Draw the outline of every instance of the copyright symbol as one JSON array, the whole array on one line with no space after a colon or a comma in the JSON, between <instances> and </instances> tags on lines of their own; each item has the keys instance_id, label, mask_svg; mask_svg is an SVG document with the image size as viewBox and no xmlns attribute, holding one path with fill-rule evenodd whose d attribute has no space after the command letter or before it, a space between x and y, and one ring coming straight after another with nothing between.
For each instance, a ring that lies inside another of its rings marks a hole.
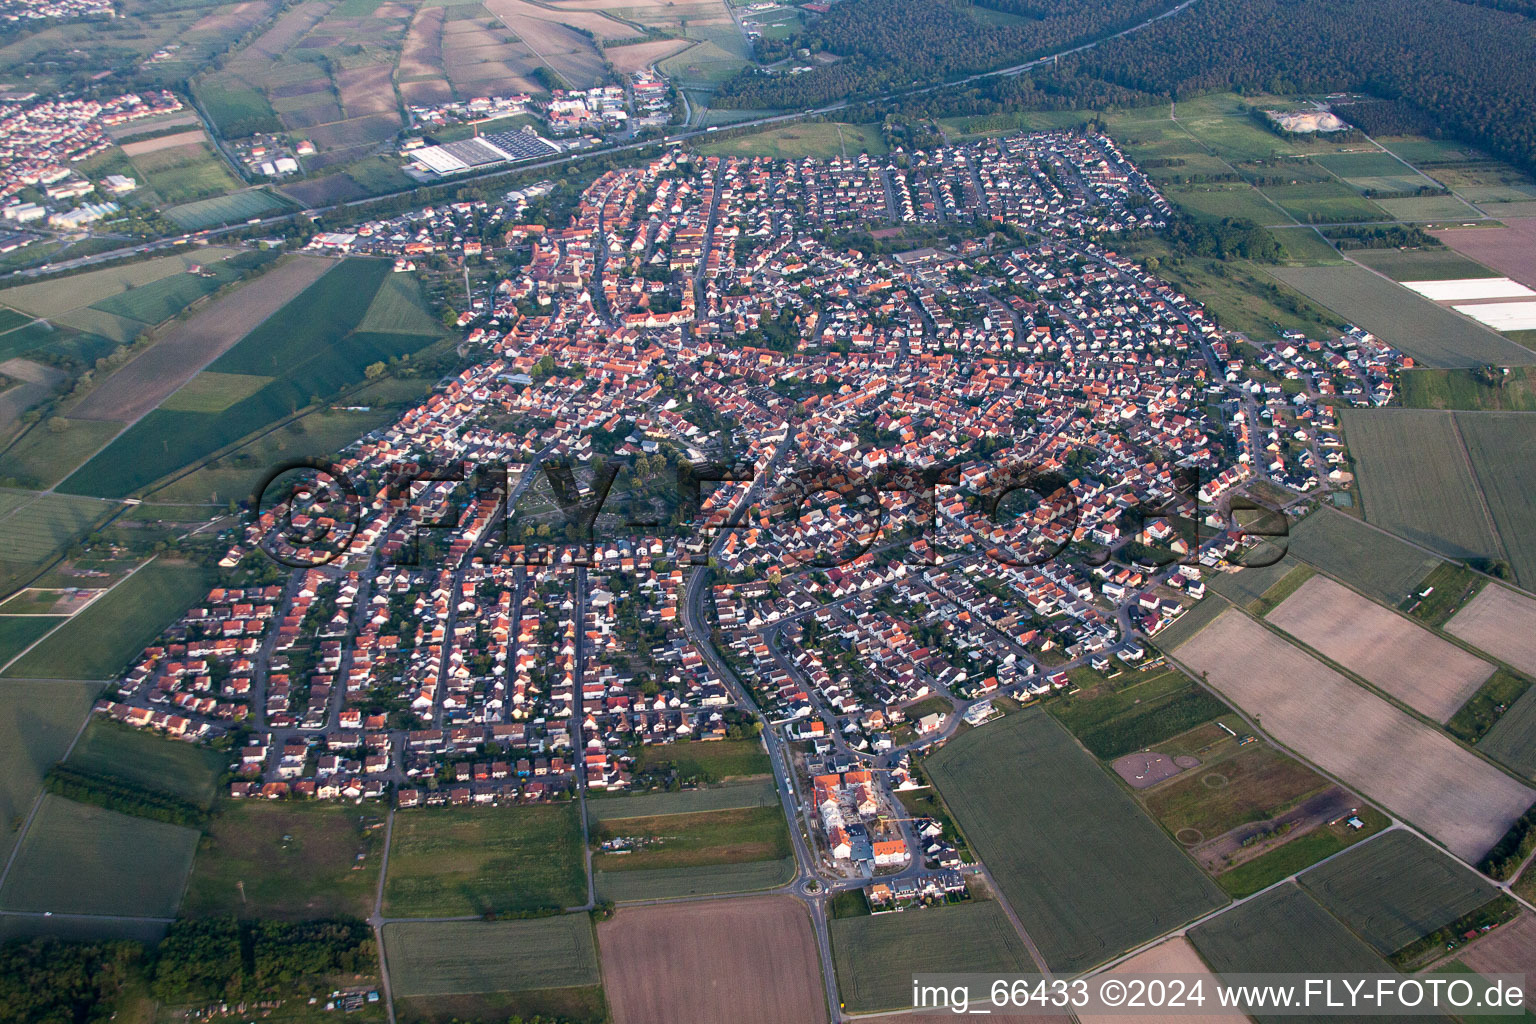
<instances>
[{"instance_id":1,"label":"copyright symbol","mask_svg":"<svg viewBox=\"0 0 1536 1024\"><path fill-rule=\"evenodd\" d=\"M265 527L260 546L269 557L288 568L315 569L341 557L361 525L362 507L358 493L345 476L320 460L301 459L274 467L254 490L251 503L258 520Z\"/></svg>"},{"instance_id":2,"label":"copyright symbol","mask_svg":"<svg viewBox=\"0 0 1536 1024\"><path fill-rule=\"evenodd\" d=\"M1126 986L1124 982L1114 979L1106 979L1101 986L1100 997L1104 1005L1112 1007L1121 1005L1126 1000Z\"/></svg>"}]
</instances>

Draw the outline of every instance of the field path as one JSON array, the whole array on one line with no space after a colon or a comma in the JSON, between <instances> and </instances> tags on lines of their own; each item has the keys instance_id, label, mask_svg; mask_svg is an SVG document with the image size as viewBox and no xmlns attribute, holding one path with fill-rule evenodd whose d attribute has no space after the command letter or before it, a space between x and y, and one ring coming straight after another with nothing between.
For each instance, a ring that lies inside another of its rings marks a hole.
<instances>
[{"instance_id":1,"label":"field path","mask_svg":"<svg viewBox=\"0 0 1536 1024\"><path fill-rule=\"evenodd\" d=\"M373 930L379 961L379 970L381 985L384 991L385 1003L390 1024L397 1024L388 967L383 940L382 929L385 920L382 914L382 906L385 882L387 873L395 809L391 807L386 818L381 865L376 891L374 910L369 919L369 923Z\"/></svg>"}]
</instances>

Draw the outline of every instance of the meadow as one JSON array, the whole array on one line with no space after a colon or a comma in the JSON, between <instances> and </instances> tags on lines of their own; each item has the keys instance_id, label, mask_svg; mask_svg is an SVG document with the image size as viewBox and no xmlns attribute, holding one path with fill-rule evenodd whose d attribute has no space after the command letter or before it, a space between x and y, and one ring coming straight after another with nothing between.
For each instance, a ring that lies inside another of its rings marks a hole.
<instances>
[{"instance_id":1,"label":"meadow","mask_svg":"<svg viewBox=\"0 0 1536 1024\"><path fill-rule=\"evenodd\" d=\"M1216 718L1230 710L1216 698L1198 688L1179 672L1168 671L1131 675L1052 702L1048 710L1096 756L1108 760L1147 747Z\"/></svg>"},{"instance_id":2,"label":"meadow","mask_svg":"<svg viewBox=\"0 0 1536 1024\"><path fill-rule=\"evenodd\" d=\"M111 777L138 787L168 793L206 810L212 806L220 780L228 766L228 757L210 749L162 737L126 726L101 716L94 716L71 753L67 763L78 770Z\"/></svg>"},{"instance_id":3,"label":"meadow","mask_svg":"<svg viewBox=\"0 0 1536 1024\"><path fill-rule=\"evenodd\" d=\"M648 744L641 747L637 762L638 767L649 770L670 765L683 780L714 782L726 779L769 774L772 769L767 753L759 739L746 740L686 741L663 745Z\"/></svg>"},{"instance_id":4,"label":"meadow","mask_svg":"<svg viewBox=\"0 0 1536 1024\"><path fill-rule=\"evenodd\" d=\"M1486 880L1411 833L1395 829L1299 876L1298 882L1314 899L1385 957L1456 920L1493 899L1499 892Z\"/></svg>"},{"instance_id":5,"label":"meadow","mask_svg":"<svg viewBox=\"0 0 1536 1024\"><path fill-rule=\"evenodd\" d=\"M854 124L834 122L804 122L721 140L712 140L702 145L699 150L707 155L734 156L764 156L776 159L801 159L807 157L826 160L838 157L854 158L863 153L881 157L890 151L877 124Z\"/></svg>"},{"instance_id":6,"label":"meadow","mask_svg":"<svg viewBox=\"0 0 1536 1024\"><path fill-rule=\"evenodd\" d=\"M1247 897L1385 830L1392 823L1386 816L1370 807L1359 807L1356 816L1363 822L1363 828L1356 830L1342 821L1325 823L1286 840L1281 845L1222 872L1215 880L1233 898Z\"/></svg>"},{"instance_id":7,"label":"meadow","mask_svg":"<svg viewBox=\"0 0 1536 1024\"><path fill-rule=\"evenodd\" d=\"M1408 408L1481 411L1536 412L1536 380L1531 367L1511 367L1492 379L1482 370L1417 368L1404 371L1401 380L1401 403Z\"/></svg>"},{"instance_id":8,"label":"meadow","mask_svg":"<svg viewBox=\"0 0 1536 1024\"><path fill-rule=\"evenodd\" d=\"M1147 791L1142 798L1149 810L1179 842L1191 846L1221 835L1241 825L1270 819L1308 796L1331 785L1322 776L1267 744L1254 743L1239 747L1231 755L1199 766Z\"/></svg>"},{"instance_id":9,"label":"meadow","mask_svg":"<svg viewBox=\"0 0 1536 1024\"><path fill-rule=\"evenodd\" d=\"M318 279L254 328L206 368L216 373L270 377L270 382L218 412L178 411L157 407L62 483L61 489L70 492L122 497L142 488L324 398L363 381L367 365L412 353L437 339L441 333L389 333L361 330L359 326L391 271L386 261L348 259Z\"/></svg>"},{"instance_id":10,"label":"meadow","mask_svg":"<svg viewBox=\"0 0 1536 1024\"><path fill-rule=\"evenodd\" d=\"M573 803L520 806L416 809L396 815L384 894L384 912L389 916L446 916L539 910L580 904L586 901L586 885L578 807Z\"/></svg>"},{"instance_id":11,"label":"meadow","mask_svg":"<svg viewBox=\"0 0 1536 1024\"><path fill-rule=\"evenodd\" d=\"M198 840L198 831L85 805L48 794L23 839L0 894L0 909L105 915L170 917L175 913Z\"/></svg>"},{"instance_id":12,"label":"meadow","mask_svg":"<svg viewBox=\"0 0 1536 1024\"><path fill-rule=\"evenodd\" d=\"M610 873L655 869L682 869L767 860L780 860L792 854L783 811L778 805L602 820L591 837L595 843L623 838L640 844L627 853L595 853L593 867Z\"/></svg>"},{"instance_id":13,"label":"meadow","mask_svg":"<svg viewBox=\"0 0 1536 1024\"><path fill-rule=\"evenodd\" d=\"M767 778L674 792L659 791L607 798L594 798L589 794L586 805L589 822L599 822L617 818L636 818L654 815L676 815L737 808L779 806L777 791L772 780Z\"/></svg>"},{"instance_id":14,"label":"meadow","mask_svg":"<svg viewBox=\"0 0 1536 1024\"><path fill-rule=\"evenodd\" d=\"M529 920L430 922L394 922L383 927L384 949L395 993L408 997L595 986L601 982L591 919L587 914L570 914Z\"/></svg>"},{"instance_id":15,"label":"meadow","mask_svg":"<svg viewBox=\"0 0 1536 1024\"><path fill-rule=\"evenodd\" d=\"M594 883L598 896L621 903L635 901L759 891L776 888L789 882L795 877L797 868L793 856L778 860L759 860L680 868L663 868L617 871L595 870Z\"/></svg>"},{"instance_id":16,"label":"meadow","mask_svg":"<svg viewBox=\"0 0 1536 1024\"><path fill-rule=\"evenodd\" d=\"M212 577L200 566L160 559L150 563L91 604L3 673L11 677L114 679L165 627L178 619L187 607L206 595Z\"/></svg>"},{"instance_id":17,"label":"meadow","mask_svg":"<svg viewBox=\"0 0 1536 1024\"><path fill-rule=\"evenodd\" d=\"M926 761L929 775L1053 970L1078 972L1220 905L1224 898L1215 886L1076 743L1060 724L1035 708L954 739Z\"/></svg>"},{"instance_id":18,"label":"meadow","mask_svg":"<svg viewBox=\"0 0 1536 1024\"><path fill-rule=\"evenodd\" d=\"M974 900L960 904L900 912L843 918L831 921L829 925L840 996L850 1012L902 1009L912 1006L912 976L917 973L1020 973L1036 969L1001 906L994 901Z\"/></svg>"}]
</instances>

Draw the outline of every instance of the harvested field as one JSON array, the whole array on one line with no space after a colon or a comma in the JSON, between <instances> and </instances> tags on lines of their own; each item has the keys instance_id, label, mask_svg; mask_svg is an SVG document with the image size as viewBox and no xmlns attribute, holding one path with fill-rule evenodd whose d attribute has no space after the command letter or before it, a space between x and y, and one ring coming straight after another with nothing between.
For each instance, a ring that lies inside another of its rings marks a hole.
<instances>
[{"instance_id":1,"label":"harvested field","mask_svg":"<svg viewBox=\"0 0 1536 1024\"><path fill-rule=\"evenodd\" d=\"M1038 709L1028 709L952 740L924 763L930 776L967 837L994 875L1003 895L1023 921L1052 970L1076 971L1088 968L1220 905L1224 898L1214 885L1073 740L1062 726ZM1016 785L999 784L999 780L1018 780Z\"/></svg>"},{"instance_id":2,"label":"harvested field","mask_svg":"<svg viewBox=\"0 0 1536 1024\"><path fill-rule=\"evenodd\" d=\"M1456 421L1449 412L1435 410L1381 409L1347 411L1342 415L1347 442L1354 457L1367 521L1412 541L1458 558L1496 558L1501 553L1491 518L1483 503Z\"/></svg>"},{"instance_id":3,"label":"harvested field","mask_svg":"<svg viewBox=\"0 0 1536 1024\"><path fill-rule=\"evenodd\" d=\"M615 1024L785 1024L817 1020L828 1014L810 920L802 905L791 897L764 897L622 909L598 927L604 982Z\"/></svg>"},{"instance_id":4,"label":"harvested field","mask_svg":"<svg viewBox=\"0 0 1536 1024\"><path fill-rule=\"evenodd\" d=\"M131 157L186 145L198 144L206 141L206 133L199 128L194 130L167 135L137 142L124 143L121 148L125 154Z\"/></svg>"},{"instance_id":5,"label":"harvested field","mask_svg":"<svg viewBox=\"0 0 1536 1024\"><path fill-rule=\"evenodd\" d=\"M1491 228L1454 229L1437 232L1437 236L1451 248L1528 286L1536 287L1536 218L1512 218L1500 217L1504 227Z\"/></svg>"},{"instance_id":6,"label":"harvested field","mask_svg":"<svg viewBox=\"0 0 1536 1024\"><path fill-rule=\"evenodd\" d=\"M1487 652L1528 675L1536 676L1536 617L1536 600L1502 586L1490 585L1484 587L1472 601L1448 621L1444 627L1447 632Z\"/></svg>"},{"instance_id":7,"label":"harvested field","mask_svg":"<svg viewBox=\"0 0 1536 1024\"><path fill-rule=\"evenodd\" d=\"M1214 981L1214 976L1186 937L1175 937L1140 953L1107 972L1109 976L1160 974L1206 975ZM1234 1012L1222 1014L1214 1013L1201 1015L1200 1020L1212 1024L1244 1024L1248 1019L1244 1014ZM1179 1024L1189 1018L1176 1013L1163 1014L1139 1014L1136 1019L1147 1024ZM1105 1015L1077 1014L1079 1024L1110 1024L1127 1020L1123 1015Z\"/></svg>"},{"instance_id":8,"label":"harvested field","mask_svg":"<svg viewBox=\"0 0 1536 1024\"><path fill-rule=\"evenodd\" d=\"M1494 666L1447 642L1411 620L1370 601L1327 577L1314 576L1266 617L1268 621L1402 702L1441 723L1446 722L1494 672Z\"/></svg>"},{"instance_id":9,"label":"harvested field","mask_svg":"<svg viewBox=\"0 0 1536 1024\"><path fill-rule=\"evenodd\" d=\"M605 50L605 55L619 73L629 74L643 70L658 62L679 52L690 44L686 39L662 39L648 42L616 47Z\"/></svg>"},{"instance_id":10,"label":"harvested field","mask_svg":"<svg viewBox=\"0 0 1536 1024\"><path fill-rule=\"evenodd\" d=\"M602 60L591 39L554 18L597 18L599 25L582 25L601 37L622 38L633 35L633 29L593 14L557 14L522 0L491 0L485 6L505 24L540 61L549 67L573 88L587 88L603 75Z\"/></svg>"},{"instance_id":11,"label":"harvested field","mask_svg":"<svg viewBox=\"0 0 1536 1024\"><path fill-rule=\"evenodd\" d=\"M1498 890L1485 879L1410 832L1396 829L1355 847L1340 856L1301 875L1298 881L1315 899L1385 956L1463 917L1498 895Z\"/></svg>"},{"instance_id":12,"label":"harvested field","mask_svg":"<svg viewBox=\"0 0 1536 1024\"><path fill-rule=\"evenodd\" d=\"M996 902L975 900L958 905L838 919L831 922L831 936L840 997L849 1010L857 1012L911 1007L913 975L920 973L1017 973L1034 968L1003 908ZM973 999L987 998L985 993L972 992Z\"/></svg>"},{"instance_id":13,"label":"harvested field","mask_svg":"<svg viewBox=\"0 0 1536 1024\"><path fill-rule=\"evenodd\" d=\"M1267 272L1348 321L1363 327L1427 365L1438 367L1462 367L1486 364L1525 365L1536 362L1536 354L1359 266L1267 268Z\"/></svg>"},{"instance_id":14,"label":"harvested field","mask_svg":"<svg viewBox=\"0 0 1536 1024\"><path fill-rule=\"evenodd\" d=\"M1431 834L1465 860L1476 861L1534 801L1536 793L1458 746L1453 741L1343 677L1239 612L1229 610L1179 650L1179 660L1208 676L1210 683L1243 710L1259 717L1261 726L1280 742Z\"/></svg>"},{"instance_id":15,"label":"harvested field","mask_svg":"<svg viewBox=\"0 0 1536 1024\"><path fill-rule=\"evenodd\" d=\"M1164 781L1200 764L1199 759L1188 755L1173 757L1153 751L1127 755L1114 761L1112 767L1132 788L1143 789Z\"/></svg>"},{"instance_id":16,"label":"harvested field","mask_svg":"<svg viewBox=\"0 0 1536 1024\"><path fill-rule=\"evenodd\" d=\"M1458 958L1470 968L1484 975L1522 973L1530 977L1536 977L1536 915L1525 913L1515 920L1498 928L1464 949ZM1528 985L1526 1001L1528 1008L1533 1002Z\"/></svg>"},{"instance_id":17,"label":"harvested field","mask_svg":"<svg viewBox=\"0 0 1536 1024\"><path fill-rule=\"evenodd\" d=\"M335 76L343 107L348 117L357 117L370 114L386 114L397 118L397 108L391 84L392 68L386 64L377 64L359 68L340 70Z\"/></svg>"},{"instance_id":18,"label":"harvested field","mask_svg":"<svg viewBox=\"0 0 1536 1024\"><path fill-rule=\"evenodd\" d=\"M223 353L336 264L327 260L298 258L285 263L198 312L136 358L130 361L86 397L72 412L73 418L131 422L145 415L192 378L194 374Z\"/></svg>"}]
</instances>

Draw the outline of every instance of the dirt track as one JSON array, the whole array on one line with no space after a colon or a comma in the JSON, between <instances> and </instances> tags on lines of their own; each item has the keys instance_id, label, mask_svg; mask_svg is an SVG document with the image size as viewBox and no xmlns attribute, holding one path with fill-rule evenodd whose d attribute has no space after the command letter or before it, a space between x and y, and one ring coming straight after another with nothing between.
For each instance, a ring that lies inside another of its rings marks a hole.
<instances>
[{"instance_id":1,"label":"dirt track","mask_svg":"<svg viewBox=\"0 0 1536 1024\"><path fill-rule=\"evenodd\" d=\"M67 414L73 418L131 423L146 414L334 265L332 261L301 256L290 260L205 307L116 372Z\"/></svg>"},{"instance_id":2,"label":"dirt track","mask_svg":"<svg viewBox=\"0 0 1536 1024\"><path fill-rule=\"evenodd\" d=\"M1178 650L1178 660L1207 676L1210 686L1247 713L1271 736L1366 796L1434 836L1464 860L1475 862L1536 799L1536 792L1474 756L1445 736L1324 665L1237 610L1228 610Z\"/></svg>"},{"instance_id":3,"label":"dirt track","mask_svg":"<svg viewBox=\"0 0 1536 1024\"><path fill-rule=\"evenodd\" d=\"M605 988L615 1024L801 1024L827 1019L825 998L809 917L798 901L788 897L768 896L623 909L598 928Z\"/></svg>"}]
</instances>

